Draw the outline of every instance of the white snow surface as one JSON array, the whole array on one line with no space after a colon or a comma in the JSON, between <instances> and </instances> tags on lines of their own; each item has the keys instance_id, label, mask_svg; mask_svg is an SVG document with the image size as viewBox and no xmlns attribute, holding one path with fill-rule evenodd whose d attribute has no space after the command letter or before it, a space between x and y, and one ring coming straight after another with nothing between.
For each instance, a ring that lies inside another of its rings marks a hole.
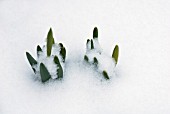
<instances>
[{"instance_id":1,"label":"white snow surface","mask_svg":"<svg viewBox=\"0 0 170 114\"><path fill-rule=\"evenodd\" d=\"M170 45L170 0L80 0L50 0L46 1L42 0L0 0L0 40L1 44L0 49L0 69L1 73L0 78L0 114L170 114ZM36 58L36 45L41 45L45 40L47 34L50 27L52 26L55 42L62 42L67 50L64 79L61 81L51 81L45 84L35 79L35 76L26 58L25 52L28 51ZM120 48L120 56L115 71L115 77L109 81L101 80L102 75L95 71L92 67L87 65L83 60L84 55L86 51L86 42L87 38L92 36L94 26L97 26L99 31L99 42L106 55L111 56L114 46L118 44Z\"/></svg>"}]
</instances>

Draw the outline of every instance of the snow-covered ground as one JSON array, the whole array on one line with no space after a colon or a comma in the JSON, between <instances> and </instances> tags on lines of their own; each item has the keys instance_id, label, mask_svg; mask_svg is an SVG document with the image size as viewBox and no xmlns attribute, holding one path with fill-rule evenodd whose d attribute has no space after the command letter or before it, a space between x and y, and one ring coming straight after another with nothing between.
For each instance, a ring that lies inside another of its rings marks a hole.
<instances>
[{"instance_id":1,"label":"snow-covered ground","mask_svg":"<svg viewBox=\"0 0 170 114\"><path fill-rule=\"evenodd\" d=\"M0 114L170 114L170 0L69 0L49 0L45 1L35 0L0 0L0 87ZM65 46L67 50L66 65L64 78L63 82L57 81L42 84L34 78L34 74L25 56L25 52L28 51L36 58L36 46L44 43L47 33L52 26L56 42L62 42ZM92 31L96 25L99 30L99 41L103 50L106 54L111 56L114 47L117 43L120 48L120 54L118 64L116 67L116 76L109 81L101 81L98 77L102 76L89 67L83 62L83 57L85 53L87 38L92 37Z\"/></svg>"}]
</instances>

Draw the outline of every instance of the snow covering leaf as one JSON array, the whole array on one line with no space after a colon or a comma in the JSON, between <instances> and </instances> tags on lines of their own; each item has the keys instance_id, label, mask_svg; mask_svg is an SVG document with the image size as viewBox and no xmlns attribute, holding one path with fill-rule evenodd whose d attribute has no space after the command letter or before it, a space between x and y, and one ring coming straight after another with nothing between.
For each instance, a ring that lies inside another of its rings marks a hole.
<instances>
[{"instance_id":1,"label":"snow covering leaf","mask_svg":"<svg viewBox=\"0 0 170 114\"><path fill-rule=\"evenodd\" d=\"M47 69L43 63L41 63L40 66L40 73L42 82L46 82L47 81L51 78L50 74Z\"/></svg>"},{"instance_id":2,"label":"snow covering leaf","mask_svg":"<svg viewBox=\"0 0 170 114\"><path fill-rule=\"evenodd\" d=\"M86 45L86 49L89 50L91 48L90 45L90 39L87 39Z\"/></svg>"},{"instance_id":3,"label":"snow covering leaf","mask_svg":"<svg viewBox=\"0 0 170 114\"><path fill-rule=\"evenodd\" d=\"M117 65L119 53L119 49L118 45L116 45L113 51L112 58L114 58Z\"/></svg>"},{"instance_id":4,"label":"snow covering leaf","mask_svg":"<svg viewBox=\"0 0 170 114\"><path fill-rule=\"evenodd\" d=\"M98 38L98 30L96 26L93 31L93 39Z\"/></svg>"},{"instance_id":5,"label":"snow covering leaf","mask_svg":"<svg viewBox=\"0 0 170 114\"><path fill-rule=\"evenodd\" d=\"M65 62L66 54L66 50L62 43L59 43L61 49L60 52L61 57L62 55L63 61L64 62Z\"/></svg>"},{"instance_id":6,"label":"snow covering leaf","mask_svg":"<svg viewBox=\"0 0 170 114\"><path fill-rule=\"evenodd\" d=\"M34 67L32 66L37 64L37 61L27 52L26 51L26 55L29 62L34 72L35 73L36 72L35 68L33 68Z\"/></svg>"},{"instance_id":7,"label":"snow covering leaf","mask_svg":"<svg viewBox=\"0 0 170 114\"><path fill-rule=\"evenodd\" d=\"M97 66L98 65L98 61L96 57L93 58L93 63Z\"/></svg>"},{"instance_id":8,"label":"snow covering leaf","mask_svg":"<svg viewBox=\"0 0 170 114\"><path fill-rule=\"evenodd\" d=\"M50 56L51 54L52 45L54 44L54 40L53 35L51 27L50 29L47 36L47 56Z\"/></svg>"},{"instance_id":9,"label":"snow covering leaf","mask_svg":"<svg viewBox=\"0 0 170 114\"><path fill-rule=\"evenodd\" d=\"M63 59L63 62L65 62L66 54L66 49L63 47L62 46L60 53Z\"/></svg>"},{"instance_id":10,"label":"snow covering leaf","mask_svg":"<svg viewBox=\"0 0 170 114\"><path fill-rule=\"evenodd\" d=\"M90 39L87 39L87 41L86 45L89 43Z\"/></svg>"},{"instance_id":11,"label":"snow covering leaf","mask_svg":"<svg viewBox=\"0 0 170 114\"><path fill-rule=\"evenodd\" d=\"M110 79L106 71L104 69L103 74L104 78L106 79Z\"/></svg>"},{"instance_id":12,"label":"snow covering leaf","mask_svg":"<svg viewBox=\"0 0 170 114\"><path fill-rule=\"evenodd\" d=\"M37 57L39 57L39 52L42 52L42 50L40 46L38 44L37 49Z\"/></svg>"},{"instance_id":13,"label":"snow covering leaf","mask_svg":"<svg viewBox=\"0 0 170 114\"><path fill-rule=\"evenodd\" d=\"M55 56L54 59L54 63L57 64L58 70L57 68L57 73L58 79L64 78L63 77L63 70L59 60L57 56Z\"/></svg>"},{"instance_id":14,"label":"snow covering leaf","mask_svg":"<svg viewBox=\"0 0 170 114\"><path fill-rule=\"evenodd\" d=\"M94 44L92 38L91 41L91 49L94 49Z\"/></svg>"}]
</instances>

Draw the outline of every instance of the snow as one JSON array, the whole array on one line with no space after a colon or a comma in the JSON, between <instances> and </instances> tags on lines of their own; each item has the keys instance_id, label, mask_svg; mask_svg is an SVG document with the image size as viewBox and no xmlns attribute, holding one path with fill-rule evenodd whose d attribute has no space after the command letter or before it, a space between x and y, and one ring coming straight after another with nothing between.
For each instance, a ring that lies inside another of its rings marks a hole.
<instances>
[{"instance_id":1,"label":"snow","mask_svg":"<svg viewBox=\"0 0 170 114\"><path fill-rule=\"evenodd\" d=\"M115 71L114 73L115 69L114 71L116 65L115 61L111 56L111 55L109 56L103 52L101 47L98 41L98 39L94 38L96 39L91 39L89 40L91 41L87 42L86 47L86 51L85 56L87 56L88 60L86 60L87 62L88 63L93 66L94 66L94 70L99 71L97 72L102 73L104 71L106 71L109 77L110 78L114 76L115 76ZM91 49L91 42L94 42L94 49ZM96 58L97 62L97 63L94 62L94 58Z\"/></svg>"},{"instance_id":2,"label":"snow","mask_svg":"<svg viewBox=\"0 0 170 114\"><path fill-rule=\"evenodd\" d=\"M10 0L0 0L0 38L1 44L0 53L0 69L1 73L0 78L0 114L69 114L92 114L96 113L103 114L170 114L170 73L169 69L170 61L170 21L170 0L111 0L73 0L68 1L64 0L60 1L53 0L43 1L38 0L34 1ZM44 43L48 30L52 26L55 42L62 42L66 48L67 52L66 58L64 79L61 81L51 81L43 85L39 80L35 80L35 76L26 58L25 52L29 51L35 58L36 54L36 46ZM118 62L115 69L115 77L108 81L101 80L102 75L94 70L93 67L86 64L83 59L86 49L86 40L92 36L93 28L98 26L99 34L99 42L106 56L111 56L114 46L118 43L120 50L120 54Z\"/></svg>"},{"instance_id":3,"label":"snow","mask_svg":"<svg viewBox=\"0 0 170 114\"><path fill-rule=\"evenodd\" d=\"M39 63L35 65L32 67L36 69L36 75L39 79L40 81L40 64L42 63L47 67L48 71L50 74L52 79L54 79L58 78L57 73L58 66L54 63L54 56L57 56L59 59L61 65L63 69L63 72L65 67L65 66L63 62L63 60L60 54L59 53L61 49L57 43L55 43L54 45L53 43L51 55L50 57L47 57L47 47L45 43L45 46L44 44L42 48L42 52L40 51L39 53L38 51L39 57L37 57L37 62Z\"/></svg>"}]
</instances>

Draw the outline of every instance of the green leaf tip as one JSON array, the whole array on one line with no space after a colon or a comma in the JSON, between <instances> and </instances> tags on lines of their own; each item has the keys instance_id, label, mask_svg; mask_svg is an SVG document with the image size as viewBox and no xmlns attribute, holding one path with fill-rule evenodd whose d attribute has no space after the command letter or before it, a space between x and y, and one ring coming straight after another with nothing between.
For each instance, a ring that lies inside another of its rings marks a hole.
<instances>
[{"instance_id":1,"label":"green leaf tip","mask_svg":"<svg viewBox=\"0 0 170 114\"><path fill-rule=\"evenodd\" d=\"M93 39L98 38L98 30L96 26L93 31Z\"/></svg>"},{"instance_id":2,"label":"green leaf tip","mask_svg":"<svg viewBox=\"0 0 170 114\"><path fill-rule=\"evenodd\" d=\"M52 45L55 43L54 41L52 29L50 27L50 29L47 36L47 56L50 56L51 54Z\"/></svg>"},{"instance_id":3,"label":"green leaf tip","mask_svg":"<svg viewBox=\"0 0 170 114\"><path fill-rule=\"evenodd\" d=\"M94 44L92 38L91 41L91 49L94 49Z\"/></svg>"},{"instance_id":4,"label":"green leaf tip","mask_svg":"<svg viewBox=\"0 0 170 114\"><path fill-rule=\"evenodd\" d=\"M116 45L113 51L112 58L114 58L114 59L117 65L119 53L119 49L118 45Z\"/></svg>"},{"instance_id":5,"label":"green leaf tip","mask_svg":"<svg viewBox=\"0 0 170 114\"><path fill-rule=\"evenodd\" d=\"M65 62L66 54L66 50L62 43L59 43L60 51L60 55L62 56L63 62Z\"/></svg>"},{"instance_id":6,"label":"green leaf tip","mask_svg":"<svg viewBox=\"0 0 170 114\"><path fill-rule=\"evenodd\" d=\"M63 62L65 62L66 56L66 50L62 43L59 43L60 49L60 55L62 56Z\"/></svg>"},{"instance_id":7,"label":"green leaf tip","mask_svg":"<svg viewBox=\"0 0 170 114\"><path fill-rule=\"evenodd\" d=\"M32 66L37 64L37 61L27 52L26 51L26 55L29 62L34 72L35 74L36 72L35 68L33 68L34 67Z\"/></svg>"},{"instance_id":8,"label":"green leaf tip","mask_svg":"<svg viewBox=\"0 0 170 114\"><path fill-rule=\"evenodd\" d=\"M65 62L66 56L66 49L63 47L61 47L60 54L62 56L63 62Z\"/></svg>"},{"instance_id":9,"label":"green leaf tip","mask_svg":"<svg viewBox=\"0 0 170 114\"><path fill-rule=\"evenodd\" d=\"M57 66L58 67L57 71L58 79L62 79L63 77L63 70L61 65L57 56L54 57L54 62Z\"/></svg>"},{"instance_id":10,"label":"green leaf tip","mask_svg":"<svg viewBox=\"0 0 170 114\"><path fill-rule=\"evenodd\" d=\"M87 46L90 41L90 39L87 39L87 40L86 44Z\"/></svg>"},{"instance_id":11,"label":"green leaf tip","mask_svg":"<svg viewBox=\"0 0 170 114\"><path fill-rule=\"evenodd\" d=\"M84 57L84 59L87 63L89 60L86 54Z\"/></svg>"},{"instance_id":12,"label":"green leaf tip","mask_svg":"<svg viewBox=\"0 0 170 114\"><path fill-rule=\"evenodd\" d=\"M42 50L40 46L38 44L37 49L37 55L39 58L39 52L42 52Z\"/></svg>"},{"instance_id":13,"label":"green leaf tip","mask_svg":"<svg viewBox=\"0 0 170 114\"><path fill-rule=\"evenodd\" d=\"M98 61L96 57L93 58L93 62L96 66L98 63Z\"/></svg>"},{"instance_id":14,"label":"green leaf tip","mask_svg":"<svg viewBox=\"0 0 170 114\"><path fill-rule=\"evenodd\" d=\"M109 79L110 79L106 71L104 69L103 74L104 78L108 80Z\"/></svg>"},{"instance_id":15,"label":"green leaf tip","mask_svg":"<svg viewBox=\"0 0 170 114\"><path fill-rule=\"evenodd\" d=\"M55 56L54 58L54 62L57 64L60 64L58 57L59 56Z\"/></svg>"},{"instance_id":16,"label":"green leaf tip","mask_svg":"<svg viewBox=\"0 0 170 114\"><path fill-rule=\"evenodd\" d=\"M50 74L47 69L43 63L40 63L40 73L42 82L46 82L47 81L51 78Z\"/></svg>"},{"instance_id":17,"label":"green leaf tip","mask_svg":"<svg viewBox=\"0 0 170 114\"><path fill-rule=\"evenodd\" d=\"M63 47L63 44L61 43L58 44L60 45L58 46Z\"/></svg>"}]
</instances>

